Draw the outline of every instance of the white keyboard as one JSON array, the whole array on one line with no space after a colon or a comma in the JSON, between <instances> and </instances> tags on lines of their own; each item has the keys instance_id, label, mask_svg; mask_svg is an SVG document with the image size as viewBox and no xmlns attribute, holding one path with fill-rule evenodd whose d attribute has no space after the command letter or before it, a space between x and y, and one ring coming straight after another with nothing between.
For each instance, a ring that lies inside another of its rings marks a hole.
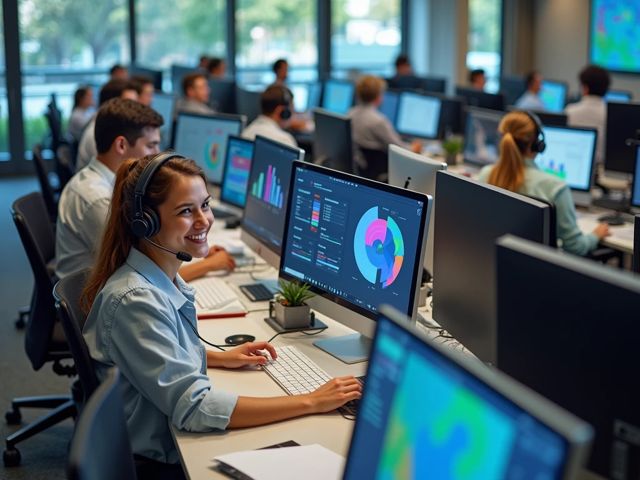
<instances>
[{"instance_id":1,"label":"white keyboard","mask_svg":"<svg viewBox=\"0 0 640 480\"><path fill-rule=\"evenodd\" d=\"M201 310L214 310L219 309L239 299L238 294L222 279L209 277L197 280L189 284L196 289L195 299L197 307Z\"/></svg>"},{"instance_id":2,"label":"white keyboard","mask_svg":"<svg viewBox=\"0 0 640 480\"><path fill-rule=\"evenodd\" d=\"M262 367L289 395L303 394L312 392L325 383L333 378L294 346L284 346L282 347L276 347L277 359L270 361Z\"/></svg>"}]
</instances>

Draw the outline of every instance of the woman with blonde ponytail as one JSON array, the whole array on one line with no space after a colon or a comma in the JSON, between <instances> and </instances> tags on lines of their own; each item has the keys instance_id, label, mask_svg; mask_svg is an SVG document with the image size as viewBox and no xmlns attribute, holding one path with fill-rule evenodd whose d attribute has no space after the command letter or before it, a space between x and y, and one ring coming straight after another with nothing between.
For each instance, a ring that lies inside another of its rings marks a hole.
<instances>
[{"instance_id":1,"label":"woman with blonde ponytail","mask_svg":"<svg viewBox=\"0 0 640 480\"><path fill-rule=\"evenodd\" d=\"M597 247L599 241L609 234L608 224L599 224L591 234L583 234L577 225L575 208L569 187L560 179L539 169L534 161L537 154L534 147L539 138L538 128L531 115L523 111L514 111L505 115L498 128L502 136L499 147L500 153L497 163L483 168L479 175L479 180L514 192L548 201L556 207L556 230L563 249L575 254L584 256Z\"/></svg>"}]
</instances>

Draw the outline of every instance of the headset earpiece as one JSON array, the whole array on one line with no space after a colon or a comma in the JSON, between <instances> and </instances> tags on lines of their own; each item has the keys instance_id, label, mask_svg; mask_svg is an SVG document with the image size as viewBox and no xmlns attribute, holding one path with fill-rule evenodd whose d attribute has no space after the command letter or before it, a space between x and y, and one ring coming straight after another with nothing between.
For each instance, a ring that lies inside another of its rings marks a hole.
<instances>
[{"instance_id":1,"label":"headset earpiece","mask_svg":"<svg viewBox=\"0 0 640 480\"><path fill-rule=\"evenodd\" d=\"M532 143L531 147L531 151L535 153L542 153L545 151L546 147L545 137L542 123L538 115L531 111L524 111L534 123L536 128L535 137Z\"/></svg>"},{"instance_id":2,"label":"headset earpiece","mask_svg":"<svg viewBox=\"0 0 640 480\"><path fill-rule=\"evenodd\" d=\"M283 100L282 104L283 108L280 114L280 118L283 120L288 120L292 115L291 108L292 98L288 88L286 86L282 86Z\"/></svg>"}]
</instances>

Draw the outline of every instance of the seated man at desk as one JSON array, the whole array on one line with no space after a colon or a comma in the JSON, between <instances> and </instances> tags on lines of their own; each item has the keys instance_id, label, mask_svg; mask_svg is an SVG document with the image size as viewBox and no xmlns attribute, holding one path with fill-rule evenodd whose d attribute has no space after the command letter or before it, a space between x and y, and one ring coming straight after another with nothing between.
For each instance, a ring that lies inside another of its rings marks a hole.
<instances>
[{"instance_id":1,"label":"seated man at desk","mask_svg":"<svg viewBox=\"0 0 640 480\"><path fill-rule=\"evenodd\" d=\"M249 125L244 130L241 135L242 137L250 140L254 140L257 134L284 144L296 147L298 146L294 137L284 129L289 126L293 112L293 98L290 91L285 85L270 85L260 96L261 114Z\"/></svg>"},{"instance_id":2,"label":"seated man at desk","mask_svg":"<svg viewBox=\"0 0 640 480\"><path fill-rule=\"evenodd\" d=\"M183 259L205 257L209 251L207 235L214 221L210 206L211 201L203 171L191 160L172 153L164 153L125 162L117 171L111 208L96 264L83 292L82 304L88 313L84 335L99 378L104 378L109 367L117 366L121 370L128 429L140 479L153 478L160 472L163 478L183 478L178 452L170 431L170 424L182 430L203 432L262 425L300 416L331 411L362 395L360 383L352 376L332 379L310 394L264 398L245 397L218 389L207 375L207 368L238 368L265 364L270 357L276 358L275 350L268 342L250 342L226 351L205 351L198 334L193 289L186 284L178 273Z\"/></svg>"},{"instance_id":3,"label":"seated man at desk","mask_svg":"<svg viewBox=\"0 0 640 480\"><path fill-rule=\"evenodd\" d=\"M210 96L210 88L206 77L204 73L195 72L185 76L182 81L182 85L183 97L178 100L176 104L176 113L182 112L187 113L191 113L207 115L217 113L208 105Z\"/></svg>"},{"instance_id":4,"label":"seated man at desk","mask_svg":"<svg viewBox=\"0 0 640 480\"><path fill-rule=\"evenodd\" d=\"M562 248L567 251L582 256L586 255L597 247L600 240L610 234L608 224L601 223L590 234L584 234L577 226L575 208L570 190L566 183L554 175L541 171L533 161L541 150L539 126L527 112L515 111L503 116L498 129L502 136L499 147L500 156L496 164L484 167L478 176L479 180L513 192L544 200L554 205L556 213L556 227L557 235L562 242Z\"/></svg>"},{"instance_id":5,"label":"seated man at desk","mask_svg":"<svg viewBox=\"0 0 640 480\"><path fill-rule=\"evenodd\" d=\"M486 84L486 74L484 69L478 68L479 69L474 69L469 72L469 77L470 87L480 91L484 91Z\"/></svg>"},{"instance_id":6,"label":"seated man at desk","mask_svg":"<svg viewBox=\"0 0 640 480\"><path fill-rule=\"evenodd\" d=\"M515 106L521 109L525 110L544 111L545 107L540 96L543 78L539 72L533 71L525 76L526 86L527 90L522 95L516 102Z\"/></svg>"}]
</instances>

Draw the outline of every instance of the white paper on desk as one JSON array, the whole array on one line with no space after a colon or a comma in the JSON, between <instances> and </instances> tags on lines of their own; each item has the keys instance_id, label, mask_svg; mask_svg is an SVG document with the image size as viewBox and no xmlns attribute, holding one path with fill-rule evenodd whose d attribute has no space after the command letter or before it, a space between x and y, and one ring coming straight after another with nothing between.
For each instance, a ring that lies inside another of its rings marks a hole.
<instances>
[{"instance_id":1,"label":"white paper on desk","mask_svg":"<svg viewBox=\"0 0 640 480\"><path fill-rule=\"evenodd\" d=\"M344 468L344 458L330 450L318 444L277 448L269 449L241 451L215 457L215 459L227 464L256 480L298 480L302 478L306 480L327 480L340 478Z\"/></svg>"}]
</instances>

